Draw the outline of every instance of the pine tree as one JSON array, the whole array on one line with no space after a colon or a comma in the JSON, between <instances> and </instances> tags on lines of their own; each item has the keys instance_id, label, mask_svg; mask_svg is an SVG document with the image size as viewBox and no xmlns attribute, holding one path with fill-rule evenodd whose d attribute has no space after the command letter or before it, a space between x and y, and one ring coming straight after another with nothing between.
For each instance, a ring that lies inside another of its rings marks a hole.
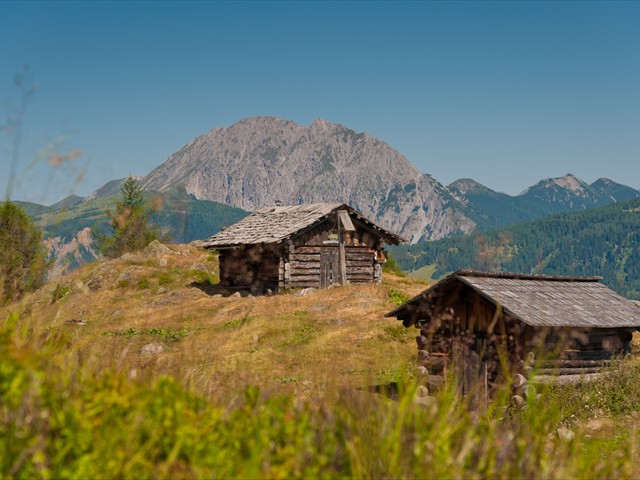
<instances>
[{"instance_id":1,"label":"pine tree","mask_svg":"<svg viewBox=\"0 0 640 480\"><path fill-rule=\"evenodd\" d=\"M115 201L113 207L105 212L109 220L109 224L112 231L111 235L96 233L96 241L98 248L102 254L109 258L116 258L125 253L143 249L152 241L158 238L157 230L148 224L152 211L146 207L142 189L138 181L132 177L128 177L123 183L119 196Z\"/></svg>"},{"instance_id":2,"label":"pine tree","mask_svg":"<svg viewBox=\"0 0 640 480\"><path fill-rule=\"evenodd\" d=\"M17 300L25 293L39 287L45 282L47 270L50 264L46 259L46 254L42 241L42 234L21 207L9 201L0 204L0 299L2 303Z\"/></svg>"}]
</instances>

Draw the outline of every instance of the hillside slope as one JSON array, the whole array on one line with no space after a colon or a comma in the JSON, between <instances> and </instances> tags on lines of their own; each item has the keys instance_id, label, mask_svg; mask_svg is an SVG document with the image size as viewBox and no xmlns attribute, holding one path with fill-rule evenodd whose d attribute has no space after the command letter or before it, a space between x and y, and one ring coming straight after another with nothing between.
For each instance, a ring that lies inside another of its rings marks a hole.
<instances>
[{"instance_id":1,"label":"hillside slope","mask_svg":"<svg viewBox=\"0 0 640 480\"><path fill-rule=\"evenodd\" d=\"M43 230L46 246L51 256L55 258L55 263L50 273L50 279L99 258L92 239L95 231L109 232L105 211L110 208L119 193L119 183L109 190L101 189L105 195L95 195L83 201L75 201L62 208L34 215L35 224ZM151 220L158 228L163 238L174 243L187 243L192 241L205 239L246 216L248 212L215 202L196 199L177 187L162 193L145 191L145 197L152 211Z\"/></svg>"},{"instance_id":2,"label":"hillside slope","mask_svg":"<svg viewBox=\"0 0 640 480\"><path fill-rule=\"evenodd\" d=\"M54 333L66 347L60 352L71 359L81 358L87 368L99 371L110 368L124 369L140 376L172 375L207 396L230 400L247 385L256 385L269 392L290 392L299 397L323 397L327 385L359 387L386 384L412 371L415 353L415 332L382 315L396 307L388 293L393 289L411 297L424 289L424 284L408 279L385 274L384 285L348 286L313 292L305 296L287 294L265 297L223 297L213 291L210 282L217 280L218 256L190 245L166 246L155 241L142 253L107 262L90 264L47 285L8 310L18 312L21 329L32 330L35 337L45 332ZM0 317L6 318L6 311L0 310Z\"/></svg>"}]
</instances>

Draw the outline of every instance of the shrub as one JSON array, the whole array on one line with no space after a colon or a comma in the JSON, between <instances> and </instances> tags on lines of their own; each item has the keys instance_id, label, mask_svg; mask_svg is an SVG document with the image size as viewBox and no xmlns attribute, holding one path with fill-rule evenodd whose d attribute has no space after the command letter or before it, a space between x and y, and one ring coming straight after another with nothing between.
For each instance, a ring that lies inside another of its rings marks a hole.
<instances>
[{"instance_id":1,"label":"shrub","mask_svg":"<svg viewBox=\"0 0 640 480\"><path fill-rule=\"evenodd\" d=\"M42 242L42 234L21 207L7 200L0 205L0 303L5 303L19 299L25 293L36 289L44 284L50 263L46 261L46 255Z\"/></svg>"},{"instance_id":2,"label":"shrub","mask_svg":"<svg viewBox=\"0 0 640 480\"><path fill-rule=\"evenodd\" d=\"M405 303L409 300L410 300L410 297L397 290L393 289L388 290L388 295L392 302L396 305L401 305Z\"/></svg>"},{"instance_id":3,"label":"shrub","mask_svg":"<svg viewBox=\"0 0 640 480\"><path fill-rule=\"evenodd\" d=\"M194 269L189 271L189 275L193 277L193 278L196 283L213 285L218 284L219 280L216 275L212 274L211 275L207 272L202 270Z\"/></svg>"}]
</instances>

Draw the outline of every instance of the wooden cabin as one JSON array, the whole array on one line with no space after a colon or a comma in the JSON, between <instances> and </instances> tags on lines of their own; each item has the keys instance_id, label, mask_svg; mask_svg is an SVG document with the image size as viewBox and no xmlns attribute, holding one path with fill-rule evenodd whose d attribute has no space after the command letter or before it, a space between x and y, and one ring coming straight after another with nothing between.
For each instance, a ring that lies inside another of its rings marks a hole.
<instances>
[{"instance_id":1,"label":"wooden cabin","mask_svg":"<svg viewBox=\"0 0 640 480\"><path fill-rule=\"evenodd\" d=\"M203 243L204 248L219 250L220 254L220 277L222 286L259 291L281 291L288 288L306 287L327 288L333 285L368 283L381 283L382 265L386 260L384 244L400 244L404 239L376 225L349 206L339 203L317 203L304 205L267 207L257 211L213 236Z\"/></svg>"},{"instance_id":2,"label":"wooden cabin","mask_svg":"<svg viewBox=\"0 0 640 480\"><path fill-rule=\"evenodd\" d=\"M420 330L417 340L419 361L433 384L441 383L451 369L463 393L478 385L488 389L499 382L505 364L514 374L533 370L538 375L574 375L573 379L596 372L603 367L614 357L630 353L632 332L640 328L640 308L633 302L618 295L600 282L601 277L570 277L457 271L386 315L402 321L405 327L414 327Z\"/></svg>"}]
</instances>

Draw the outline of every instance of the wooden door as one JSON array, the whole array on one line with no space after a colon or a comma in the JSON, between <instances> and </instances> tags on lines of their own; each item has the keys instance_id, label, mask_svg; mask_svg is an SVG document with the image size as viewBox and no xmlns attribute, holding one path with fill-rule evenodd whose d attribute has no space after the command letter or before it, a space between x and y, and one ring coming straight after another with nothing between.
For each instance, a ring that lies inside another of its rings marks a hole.
<instances>
[{"instance_id":1,"label":"wooden door","mask_svg":"<svg viewBox=\"0 0 640 480\"><path fill-rule=\"evenodd\" d=\"M321 249L320 262L320 280L321 288L327 288L333 284L339 283L339 266L338 249L335 247L325 247Z\"/></svg>"},{"instance_id":2,"label":"wooden door","mask_svg":"<svg viewBox=\"0 0 640 480\"><path fill-rule=\"evenodd\" d=\"M482 352L478 352L478 347L485 343L483 340L479 341L469 341L469 339L454 339L452 346L452 362L454 370L454 380L456 384L458 394L467 397L468 407L475 410L482 410L486 409L488 395L487 370L487 366Z\"/></svg>"}]
</instances>

